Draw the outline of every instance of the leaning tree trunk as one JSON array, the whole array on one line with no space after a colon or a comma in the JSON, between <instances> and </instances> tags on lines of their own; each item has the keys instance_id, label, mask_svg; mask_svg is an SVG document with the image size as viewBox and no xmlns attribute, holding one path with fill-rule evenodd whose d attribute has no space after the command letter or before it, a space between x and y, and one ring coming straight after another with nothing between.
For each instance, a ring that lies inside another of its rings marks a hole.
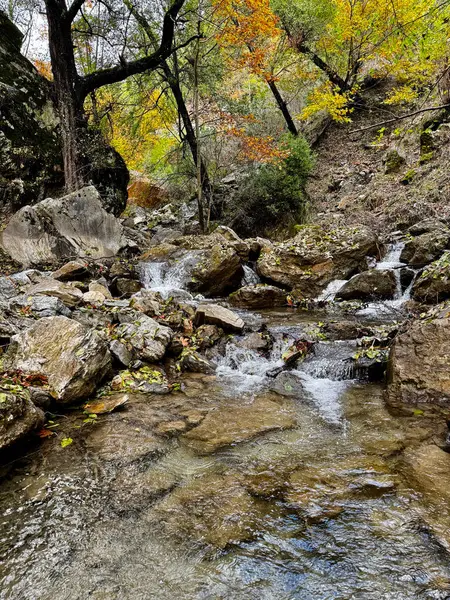
<instances>
[{"instance_id":1,"label":"leaning tree trunk","mask_svg":"<svg viewBox=\"0 0 450 600\"><path fill-rule=\"evenodd\" d=\"M206 165L202 157L199 159L198 144L193 123L185 102L182 90L177 77L170 67L166 60L161 65L166 80L170 88L176 103L178 112L183 124L185 131L185 138L188 144L194 161L194 165L198 168L198 161L200 160L200 169L203 192L209 202L212 198L213 190Z\"/></svg>"},{"instance_id":2,"label":"leaning tree trunk","mask_svg":"<svg viewBox=\"0 0 450 600\"><path fill-rule=\"evenodd\" d=\"M79 133L83 127L84 120L83 103L77 92L78 75L77 74L71 32L71 22L68 17L64 0L46 0L49 42L57 109L59 117L62 142L62 149L66 190L71 191L81 188L84 183L84 168L79 141Z\"/></svg>"},{"instance_id":3,"label":"leaning tree trunk","mask_svg":"<svg viewBox=\"0 0 450 600\"><path fill-rule=\"evenodd\" d=\"M298 131L293 119L289 111L287 104L284 100L274 80L267 77L266 80L269 87L271 91L284 118L287 127L289 131L293 136L298 137Z\"/></svg>"}]
</instances>

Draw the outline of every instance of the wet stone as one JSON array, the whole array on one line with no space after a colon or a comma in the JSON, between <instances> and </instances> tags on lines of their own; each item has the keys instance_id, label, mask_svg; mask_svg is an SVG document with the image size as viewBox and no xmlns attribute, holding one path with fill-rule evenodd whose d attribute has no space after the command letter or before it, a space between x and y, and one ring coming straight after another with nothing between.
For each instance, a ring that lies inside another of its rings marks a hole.
<instances>
[{"instance_id":1,"label":"wet stone","mask_svg":"<svg viewBox=\"0 0 450 600\"><path fill-rule=\"evenodd\" d=\"M186 431L187 427L187 422L180 420L175 421L162 422L157 425L155 431L158 435L168 436L168 437L177 435Z\"/></svg>"},{"instance_id":2,"label":"wet stone","mask_svg":"<svg viewBox=\"0 0 450 600\"><path fill-rule=\"evenodd\" d=\"M231 544L235 544L252 538L258 518L256 502L240 484L239 480L231 476L222 476L218 474L205 476L189 481L184 485L177 488L157 505L153 511L152 518L157 520L167 534L176 538L183 542L189 541L201 547L223 550Z\"/></svg>"},{"instance_id":3,"label":"wet stone","mask_svg":"<svg viewBox=\"0 0 450 600\"><path fill-rule=\"evenodd\" d=\"M246 441L264 433L275 430L291 428L296 425L296 416L292 406L276 402L267 398L260 397L247 404L238 404L222 406L208 414L200 425L182 436L185 443L190 447L202 454L212 453L224 447Z\"/></svg>"},{"instance_id":4,"label":"wet stone","mask_svg":"<svg viewBox=\"0 0 450 600\"><path fill-rule=\"evenodd\" d=\"M106 461L112 461L119 464L128 464L143 458L151 456L159 456L165 449L165 444L161 437L155 435L150 427L146 427L140 419L114 419L110 419L94 425L91 432L87 437L85 441L86 448L97 457Z\"/></svg>"},{"instance_id":5,"label":"wet stone","mask_svg":"<svg viewBox=\"0 0 450 600\"><path fill-rule=\"evenodd\" d=\"M177 478L171 473L153 468L143 472L137 473L132 470L128 469L123 470L116 478L112 486L112 502L113 506L117 512L126 512L140 510L147 507L148 503L155 500L163 495L173 488L177 482Z\"/></svg>"}]
</instances>

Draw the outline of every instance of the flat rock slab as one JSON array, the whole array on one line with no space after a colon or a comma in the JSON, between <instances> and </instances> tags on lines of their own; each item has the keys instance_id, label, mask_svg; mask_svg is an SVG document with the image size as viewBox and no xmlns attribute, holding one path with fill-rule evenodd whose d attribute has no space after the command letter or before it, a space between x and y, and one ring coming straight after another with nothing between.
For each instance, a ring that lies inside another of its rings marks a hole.
<instances>
[{"instance_id":1,"label":"flat rock slab","mask_svg":"<svg viewBox=\"0 0 450 600\"><path fill-rule=\"evenodd\" d=\"M251 496L242 486L238 478L230 475L213 474L194 479L177 488L160 502L152 511L151 518L156 520L164 528L165 533L183 542L188 540L206 548L224 550L228 545L248 540L253 537L257 521L257 506L255 501Z\"/></svg>"},{"instance_id":2,"label":"flat rock slab","mask_svg":"<svg viewBox=\"0 0 450 600\"><path fill-rule=\"evenodd\" d=\"M50 264L74 257L104 258L115 256L123 244L122 235L122 228L118 219L104 210L100 196L92 185L58 199L48 198L33 206L25 206L13 215L2 235L2 247L15 260L25 265Z\"/></svg>"},{"instance_id":3,"label":"flat rock slab","mask_svg":"<svg viewBox=\"0 0 450 600\"><path fill-rule=\"evenodd\" d=\"M215 304L205 304L199 306L195 315L195 324L198 326L205 324L217 325L225 330L238 332L240 333L243 331L245 324L243 320L234 312L222 306Z\"/></svg>"},{"instance_id":4,"label":"flat rock slab","mask_svg":"<svg viewBox=\"0 0 450 600\"><path fill-rule=\"evenodd\" d=\"M66 305L72 307L80 303L83 298L83 293L76 287L72 285L63 283L62 282L52 278L46 278L46 279L26 290L28 296L48 296L57 298Z\"/></svg>"},{"instance_id":5,"label":"flat rock slab","mask_svg":"<svg viewBox=\"0 0 450 600\"><path fill-rule=\"evenodd\" d=\"M151 455L157 455L161 454L165 447L164 441L153 433L150 428L146 428L142 423L137 424L127 419L108 419L107 421L93 426L92 432L88 436L85 441L87 449L101 459L114 462L120 464L129 464L135 461Z\"/></svg>"},{"instance_id":6,"label":"flat rock slab","mask_svg":"<svg viewBox=\"0 0 450 600\"><path fill-rule=\"evenodd\" d=\"M291 406L264 398L258 398L249 404L241 404L227 405L210 412L204 419L201 424L182 436L186 444L199 453L204 454L212 453L224 447L246 441L266 432L295 427L296 423L296 418L294 410Z\"/></svg>"}]
</instances>

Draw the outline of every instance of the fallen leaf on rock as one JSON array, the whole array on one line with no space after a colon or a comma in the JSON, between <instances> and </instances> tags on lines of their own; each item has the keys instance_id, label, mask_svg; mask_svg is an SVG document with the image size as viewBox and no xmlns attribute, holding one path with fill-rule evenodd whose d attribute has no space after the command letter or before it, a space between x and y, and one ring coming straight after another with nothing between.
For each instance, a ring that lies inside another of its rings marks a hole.
<instances>
[{"instance_id":1,"label":"fallen leaf on rock","mask_svg":"<svg viewBox=\"0 0 450 600\"><path fill-rule=\"evenodd\" d=\"M43 428L37 432L37 434L41 439L47 438L57 434L54 432L48 429Z\"/></svg>"},{"instance_id":2,"label":"fallen leaf on rock","mask_svg":"<svg viewBox=\"0 0 450 600\"><path fill-rule=\"evenodd\" d=\"M85 410L92 414L104 414L109 413L123 406L127 403L129 398L127 394L117 394L107 397L105 397L99 400L88 403L84 406Z\"/></svg>"}]
</instances>

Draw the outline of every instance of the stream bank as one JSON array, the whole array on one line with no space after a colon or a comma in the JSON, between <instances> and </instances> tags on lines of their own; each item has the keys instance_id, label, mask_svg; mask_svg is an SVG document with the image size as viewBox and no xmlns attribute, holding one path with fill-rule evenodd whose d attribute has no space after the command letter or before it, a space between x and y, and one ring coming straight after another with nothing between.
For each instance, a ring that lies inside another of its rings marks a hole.
<instances>
[{"instance_id":1,"label":"stream bank","mask_svg":"<svg viewBox=\"0 0 450 600\"><path fill-rule=\"evenodd\" d=\"M388 240L384 245L364 226L337 231L303 227L292 240L276 243L261 239L241 240L233 231L221 227L209 236L162 236L143 255L99 260L84 256L45 271L37 266L0 280L5 344L3 393L18 408L4 431L16 433L17 445L4 441L0 494L2 530L0 573L4 598L80 599L213 598L358 598L371 599L448 598L450 593L448 484L450 455L446 451L445 359L427 383L426 394L409 403L407 393L417 385L408 373L408 348L417 347L429 358L414 366L418 390L436 351L446 357L447 312L445 301L421 314L411 299L441 263L419 268L403 257L413 238ZM389 376L390 398L386 403L384 374L389 354L397 370ZM413 346L408 336L418 327L428 343ZM24 418L33 405L39 414L34 425ZM120 223L114 223L118 246L122 243Z\"/></svg>"}]
</instances>

